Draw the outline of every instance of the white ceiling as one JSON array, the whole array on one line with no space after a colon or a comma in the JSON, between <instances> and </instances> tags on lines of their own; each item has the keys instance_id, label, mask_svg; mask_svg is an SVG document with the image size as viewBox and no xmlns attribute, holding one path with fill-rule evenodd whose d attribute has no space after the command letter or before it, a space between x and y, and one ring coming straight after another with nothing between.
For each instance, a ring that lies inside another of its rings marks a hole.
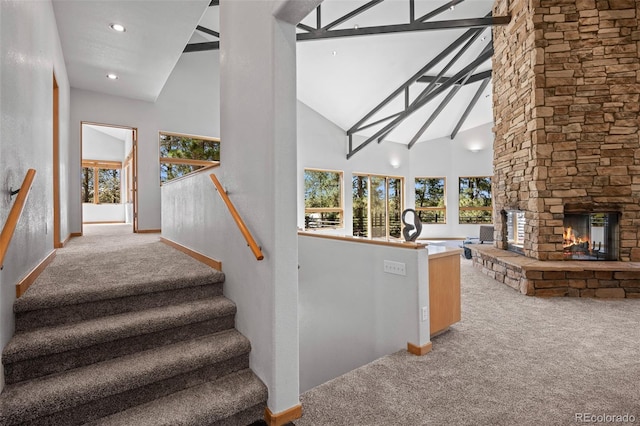
<instances>
[{"instance_id":1,"label":"white ceiling","mask_svg":"<svg viewBox=\"0 0 640 426\"><path fill-rule=\"evenodd\" d=\"M109 0L91 1L69 0L52 0L70 82L72 87L148 101L155 101L178 60L194 29L209 4L209 0L146 0L124 1ZM110 23L121 23L127 28L125 33L117 33L109 28ZM106 73L114 73L120 77L116 82L106 78Z\"/></svg>"},{"instance_id":2,"label":"white ceiling","mask_svg":"<svg viewBox=\"0 0 640 426\"><path fill-rule=\"evenodd\" d=\"M219 7L207 7L209 0L183 0L89 1L53 0L69 74L72 86L128 97L153 101L157 97L187 42L219 41L216 37L194 30L198 24L219 32ZM346 131L467 29L426 31L298 42L297 98ZM407 0L386 0L334 29L407 23L409 13ZM481 83L477 82L463 87L419 141L449 136ZM444 97L445 93L416 112L385 139L407 144ZM482 17L491 10L494 0L466 0L430 21ZM485 90L461 131L492 122L491 84ZM369 0L323 0L323 26L364 4ZM473 60L490 40L490 28L484 31L485 41L478 40L446 75L451 76ZM415 0L417 17L445 4L447 0ZM405 98L401 96L376 115L370 122L401 110ZM108 24L120 20L127 26L127 33L117 34L108 28ZM103 76L112 70L126 76L114 84ZM412 99L427 85L420 83L411 87L410 95ZM454 52L428 74L436 75L452 56ZM359 135L370 136L383 125L360 131ZM490 59L476 69L475 73L492 68ZM302 22L315 27L315 12ZM184 55L197 55L202 53L194 52Z\"/></svg>"},{"instance_id":3,"label":"white ceiling","mask_svg":"<svg viewBox=\"0 0 640 426\"><path fill-rule=\"evenodd\" d=\"M85 124L83 125L87 127L110 136L114 138L119 140L126 141L128 136L131 135L132 130L124 128L117 127L96 125Z\"/></svg>"}]
</instances>

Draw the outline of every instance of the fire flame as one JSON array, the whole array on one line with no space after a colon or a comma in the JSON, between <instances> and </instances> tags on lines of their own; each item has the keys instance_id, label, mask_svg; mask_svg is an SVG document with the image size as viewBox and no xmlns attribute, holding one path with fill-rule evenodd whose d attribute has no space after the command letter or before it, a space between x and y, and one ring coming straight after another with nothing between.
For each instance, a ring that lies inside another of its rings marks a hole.
<instances>
[{"instance_id":1,"label":"fire flame","mask_svg":"<svg viewBox=\"0 0 640 426\"><path fill-rule=\"evenodd\" d=\"M589 238L581 237L577 235L574 231L571 226L564 228L563 237L565 247L569 247L575 245L584 243L589 242Z\"/></svg>"}]
</instances>

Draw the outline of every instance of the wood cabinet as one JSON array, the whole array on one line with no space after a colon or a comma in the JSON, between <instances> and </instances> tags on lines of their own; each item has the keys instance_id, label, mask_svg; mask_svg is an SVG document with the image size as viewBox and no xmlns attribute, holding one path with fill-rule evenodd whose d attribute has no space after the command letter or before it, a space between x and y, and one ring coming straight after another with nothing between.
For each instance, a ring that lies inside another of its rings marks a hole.
<instances>
[{"instance_id":1,"label":"wood cabinet","mask_svg":"<svg viewBox=\"0 0 640 426\"><path fill-rule=\"evenodd\" d=\"M451 325L461 320L460 266L460 256L461 250L435 246L429 246L429 286L430 308L430 334L433 336L445 330Z\"/></svg>"}]
</instances>

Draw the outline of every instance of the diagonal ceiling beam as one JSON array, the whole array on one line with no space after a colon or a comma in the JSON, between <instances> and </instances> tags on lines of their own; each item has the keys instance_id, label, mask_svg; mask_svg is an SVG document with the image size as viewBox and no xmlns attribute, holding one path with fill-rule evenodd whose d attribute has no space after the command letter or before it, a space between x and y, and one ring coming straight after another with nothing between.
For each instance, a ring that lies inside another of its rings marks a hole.
<instances>
[{"instance_id":1,"label":"diagonal ceiling beam","mask_svg":"<svg viewBox=\"0 0 640 426\"><path fill-rule=\"evenodd\" d=\"M215 42L210 42L194 43L188 44L183 51L183 53L194 52L206 51L213 50L219 50L220 41L213 41Z\"/></svg>"},{"instance_id":2,"label":"diagonal ceiling beam","mask_svg":"<svg viewBox=\"0 0 640 426\"><path fill-rule=\"evenodd\" d=\"M410 141L408 145L408 149L411 149L413 146L435 120L449 103L457 94L462 86L456 84L449 92L445 98L438 106L428 118L423 125L413 137Z\"/></svg>"},{"instance_id":3,"label":"diagonal ceiling beam","mask_svg":"<svg viewBox=\"0 0 640 426\"><path fill-rule=\"evenodd\" d=\"M321 30L329 30L334 27L341 24L358 15L362 13L376 5L380 3L385 0L372 0L360 7L350 12L321 28Z\"/></svg>"},{"instance_id":4,"label":"diagonal ceiling beam","mask_svg":"<svg viewBox=\"0 0 640 426\"><path fill-rule=\"evenodd\" d=\"M462 83L458 85L454 85L445 98L434 111L424 124L414 136L408 145L408 149L411 149L412 147L442 112L453 98L457 95L462 86L464 86L472 74L475 70L475 68L470 70L462 80ZM490 50L492 50L492 41L486 46L481 53L481 55Z\"/></svg>"},{"instance_id":5,"label":"diagonal ceiling beam","mask_svg":"<svg viewBox=\"0 0 640 426\"><path fill-rule=\"evenodd\" d=\"M457 81L465 76L487 60L490 59L493 53L493 49L484 52L472 62L447 81L429 93L425 98L414 104L395 119L359 145L356 149L351 149L347 155L347 159L349 159L359 151L361 150L371 142L383 134L387 133L394 128L407 117L415 112L427 103L451 87Z\"/></svg>"},{"instance_id":6,"label":"diagonal ceiling beam","mask_svg":"<svg viewBox=\"0 0 640 426\"><path fill-rule=\"evenodd\" d=\"M453 140L473 109L477 103L482 93L483 93L491 79L492 78L486 78L482 83L478 90L476 92L470 103L467 107L462 116L455 127L451 135L451 139Z\"/></svg>"},{"instance_id":7,"label":"diagonal ceiling beam","mask_svg":"<svg viewBox=\"0 0 640 426\"><path fill-rule=\"evenodd\" d=\"M198 25L196 28L196 30L200 31L205 33L219 38L219 32L217 32L206 27Z\"/></svg>"},{"instance_id":8,"label":"diagonal ceiling beam","mask_svg":"<svg viewBox=\"0 0 640 426\"><path fill-rule=\"evenodd\" d=\"M359 130L361 126L377 112L390 102L408 87L443 60L452 52L475 34L477 30L471 29L466 32L448 46L433 59L406 81L397 89L388 96L361 119L348 130L346 134L350 135Z\"/></svg>"},{"instance_id":9,"label":"diagonal ceiling beam","mask_svg":"<svg viewBox=\"0 0 640 426\"><path fill-rule=\"evenodd\" d=\"M423 22L428 20L440 14L449 10L456 5L463 2L465 0L452 0L450 1L444 5L428 13L417 19L417 21Z\"/></svg>"},{"instance_id":10,"label":"diagonal ceiling beam","mask_svg":"<svg viewBox=\"0 0 640 426\"><path fill-rule=\"evenodd\" d=\"M458 61L475 42L483 31L483 29L476 29L475 33L444 67L439 72L433 81L428 84L413 101L411 105L417 104L436 88L446 72ZM387 132L382 134L378 139L378 143L381 143L382 141L394 129L392 129ZM409 108L405 108L406 111Z\"/></svg>"},{"instance_id":11,"label":"diagonal ceiling beam","mask_svg":"<svg viewBox=\"0 0 640 426\"><path fill-rule=\"evenodd\" d=\"M491 78L492 74L492 70L488 70L471 75L465 84L470 84L487 79L487 78ZM429 83L435 80L437 76L424 75L417 80L417 82L422 83ZM448 77L444 77L439 80L439 83L442 83L449 79ZM460 80L454 84L461 84L463 80Z\"/></svg>"}]
</instances>

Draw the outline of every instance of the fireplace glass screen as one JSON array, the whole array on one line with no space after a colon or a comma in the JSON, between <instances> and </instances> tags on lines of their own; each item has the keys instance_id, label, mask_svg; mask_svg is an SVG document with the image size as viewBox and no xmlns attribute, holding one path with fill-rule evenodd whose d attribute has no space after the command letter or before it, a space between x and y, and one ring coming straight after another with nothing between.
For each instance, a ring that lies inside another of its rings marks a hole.
<instances>
[{"instance_id":1,"label":"fireplace glass screen","mask_svg":"<svg viewBox=\"0 0 640 426\"><path fill-rule=\"evenodd\" d=\"M523 253L525 226L525 215L524 211L515 211L511 210L506 212L507 220L507 238L508 250L520 253Z\"/></svg>"},{"instance_id":2,"label":"fireplace glass screen","mask_svg":"<svg viewBox=\"0 0 640 426\"><path fill-rule=\"evenodd\" d=\"M565 214L564 221L563 244L563 254L565 260L618 260L618 248L619 244L618 231L618 213L591 213L589 214Z\"/></svg>"}]
</instances>

